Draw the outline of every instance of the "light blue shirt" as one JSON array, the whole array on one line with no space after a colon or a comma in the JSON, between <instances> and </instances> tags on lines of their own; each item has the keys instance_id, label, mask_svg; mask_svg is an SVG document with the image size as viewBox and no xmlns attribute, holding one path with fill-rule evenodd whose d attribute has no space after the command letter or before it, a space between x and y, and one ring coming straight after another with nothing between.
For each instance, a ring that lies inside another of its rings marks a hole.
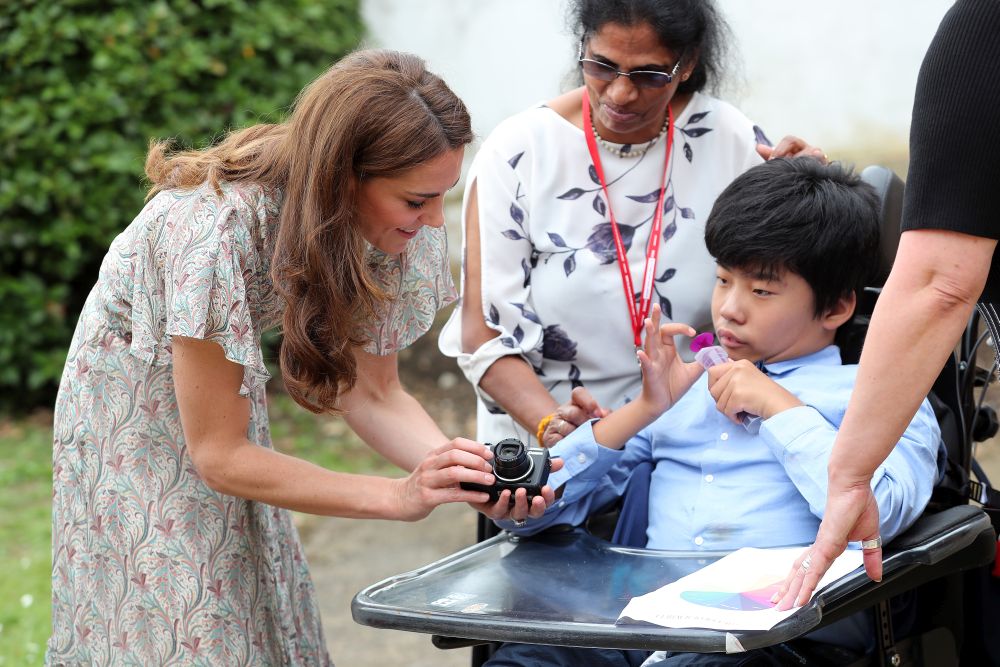
<instances>
[{"instance_id":1,"label":"light blue shirt","mask_svg":"<svg viewBox=\"0 0 1000 667\"><path fill-rule=\"evenodd\" d=\"M565 467L549 476L552 488L564 487L562 495L542 516L518 530L510 521L497 522L504 528L526 535L558 523L580 524L593 512L622 494L632 468L642 461L653 461L654 468L650 482L648 548L693 551L808 544L815 539L826 501L828 460L855 381L857 365L842 366L837 346L831 346L801 358L766 364L767 374L805 404L765 419L754 436L719 412L708 390L706 373L673 407L631 439L621 451L597 445L589 422L552 448L552 455L562 457ZM913 523L923 511L938 476L937 462L941 432L926 399L891 454L875 472L871 485L879 507L881 536L887 542Z\"/></svg>"}]
</instances>

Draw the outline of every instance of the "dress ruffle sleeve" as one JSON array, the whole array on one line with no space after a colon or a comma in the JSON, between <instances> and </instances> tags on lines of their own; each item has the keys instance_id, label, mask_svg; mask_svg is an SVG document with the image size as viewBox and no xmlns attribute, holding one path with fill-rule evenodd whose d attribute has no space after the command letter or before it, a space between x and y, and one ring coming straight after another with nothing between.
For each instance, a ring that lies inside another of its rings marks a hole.
<instances>
[{"instance_id":1,"label":"dress ruffle sleeve","mask_svg":"<svg viewBox=\"0 0 1000 667\"><path fill-rule=\"evenodd\" d=\"M162 193L155 199L152 220L160 232L144 235L145 246L136 249L132 290L132 354L149 363L161 365L172 361L171 336L181 336L214 341L222 347L226 358L245 367L240 393L244 395L267 382L270 375L264 363L260 342L261 324L258 320L262 288L270 285L264 262L260 256L260 235L265 232L267 197L248 198L227 188L221 198L206 186L194 193Z\"/></svg>"},{"instance_id":2,"label":"dress ruffle sleeve","mask_svg":"<svg viewBox=\"0 0 1000 667\"><path fill-rule=\"evenodd\" d=\"M446 232L444 228L423 227L404 252L398 256L388 255L369 245L367 253L368 264L375 279L390 296L378 318L363 327L362 335L367 342L363 347L364 351L381 356L395 353L411 344L430 329L434 321L437 311L456 300L457 292L451 275Z\"/></svg>"}]
</instances>

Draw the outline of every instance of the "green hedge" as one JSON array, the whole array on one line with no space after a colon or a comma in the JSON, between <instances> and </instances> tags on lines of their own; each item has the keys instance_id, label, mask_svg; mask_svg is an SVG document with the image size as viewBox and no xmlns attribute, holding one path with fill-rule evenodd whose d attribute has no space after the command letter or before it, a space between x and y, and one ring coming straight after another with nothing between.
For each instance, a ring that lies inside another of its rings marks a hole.
<instances>
[{"instance_id":1,"label":"green hedge","mask_svg":"<svg viewBox=\"0 0 1000 667\"><path fill-rule=\"evenodd\" d=\"M0 5L0 412L52 401L76 318L93 283L109 241L139 212L144 200L142 167L149 138L175 137L184 146L204 146L231 128L280 119L297 92L323 69L356 45L363 32L358 0L158 0L21 0Z\"/></svg>"}]
</instances>

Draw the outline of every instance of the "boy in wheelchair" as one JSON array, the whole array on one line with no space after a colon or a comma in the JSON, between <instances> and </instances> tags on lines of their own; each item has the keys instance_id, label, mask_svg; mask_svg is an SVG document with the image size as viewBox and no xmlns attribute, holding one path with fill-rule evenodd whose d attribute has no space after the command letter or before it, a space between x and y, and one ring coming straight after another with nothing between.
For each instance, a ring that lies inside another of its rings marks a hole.
<instances>
[{"instance_id":1,"label":"boy in wheelchair","mask_svg":"<svg viewBox=\"0 0 1000 667\"><path fill-rule=\"evenodd\" d=\"M872 188L843 168L802 158L769 161L740 175L719 197L706 224L706 246L719 265L711 306L716 335L731 361L704 371L696 362L684 363L674 347L674 335L695 333L689 326L675 323L661 325L657 308L646 323L644 348L638 353L645 383L637 399L602 419L584 425L551 450L566 463L549 481L558 498L541 517L520 527L507 520L498 525L518 534L532 534L555 524L583 524L590 513L621 496L634 469L651 464L645 546L652 549L723 551L746 547L777 547L808 543L815 536L825 502L828 457L855 381L856 366L843 366L833 338L839 326L852 318L856 297L878 260L878 200ZM650 656L632 651L504 644L487 665L607 665L778 664L850 663L874 646L873 626L865 613L844 619L795 642L736 655L659 653ZM937 479L940 430L926 399L894 450L872 479L885 542L892 539L920 517ZM740 424L745 413L764 418L756 435Z\"/></svg>"}]
</instances>

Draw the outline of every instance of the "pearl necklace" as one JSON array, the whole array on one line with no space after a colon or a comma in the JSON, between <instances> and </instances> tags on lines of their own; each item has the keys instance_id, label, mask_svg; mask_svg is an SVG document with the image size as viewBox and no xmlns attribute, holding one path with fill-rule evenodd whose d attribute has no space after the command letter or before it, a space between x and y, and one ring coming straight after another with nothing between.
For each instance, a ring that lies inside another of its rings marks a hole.
<instances>
[{"instance_id":1,"label":"pearl necklace","mask_svg":"<svg viewBox=\"0 0 1000 667\"><path fill-rule=\"evenodd\" d=\"M610 142L601 137L592 118L591 121L591 126L593 134L598 143L606 150L611 153L623 158L633 158L642 156L652 148L661 137L665 136L668 130L669 124L669 113L665 118L664 123L659 133L649 141L639 145L625 144L618 144Z\"/></svg>"}]
</instances>

